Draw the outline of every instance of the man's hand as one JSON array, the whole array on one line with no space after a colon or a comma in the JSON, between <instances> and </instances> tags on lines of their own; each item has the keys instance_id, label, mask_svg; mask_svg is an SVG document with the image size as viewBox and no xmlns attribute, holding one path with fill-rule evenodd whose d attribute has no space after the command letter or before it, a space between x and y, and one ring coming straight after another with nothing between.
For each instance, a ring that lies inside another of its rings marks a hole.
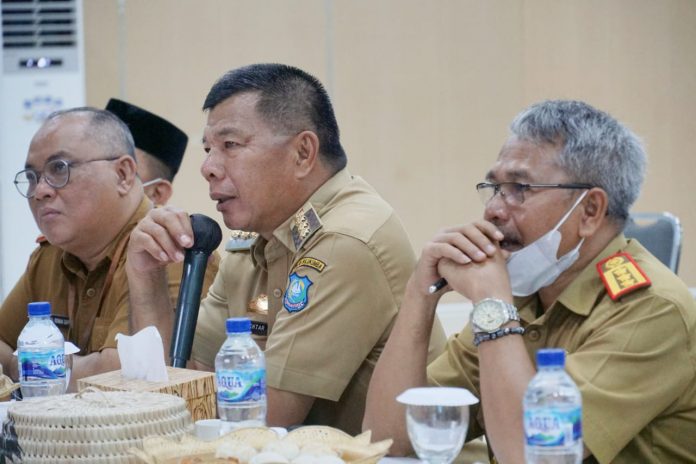
<instances>
[{"instance_id":1,"label":"man's hand","mask_svg":"<svg viewBox=\"0 0 696 464\"><path fill-rule=\"evenodd\" d=\"M193 243L193 235L189 214L182 210L171 206L152 209L136 226L131 233L127 258L127 270L129 275L145 275L150 274L170 263L183 261L185 247L190 247Z\"/></svg>"},{"instance_id":2,"label":"man's hand","mask_svg":"<svg viewBox=\"0 0 696 464\"><path fill-rule=\"evenodd\" d=\"M504 261L508 253L500 249L498 244L503 238L503 234L490 222L481 220L465 225L452 227L443 230L424 246L423 250L412 279L425 295L429 286L442 277L448 280L449 286L445 288L449 290L454 289L461 292L449 279L443 272L455 276L454 269L450 269L450 266L461 268L470 264L481 264L501 253ZM447 267L440 268L441 263L450 263Z\"/></svg>"},{"instance_id":3,"label":"man's hand","mask_svg":"<svg viewBox=\"0 0 696 464\"><path fill-rule=\"evenodd\" d=\"M168 290L166 265L175 262L181 262L184 258L184 247L190 247L193 243L193 235L189 214L179 209L168 206L151 210L136 226L131 233L127 254L126 271L128 275L130 312L130 331L134 333L150 325L154 325L162 336L165 353L169 352L171 334L174 316Z\"/></svg>"}]
</instances>

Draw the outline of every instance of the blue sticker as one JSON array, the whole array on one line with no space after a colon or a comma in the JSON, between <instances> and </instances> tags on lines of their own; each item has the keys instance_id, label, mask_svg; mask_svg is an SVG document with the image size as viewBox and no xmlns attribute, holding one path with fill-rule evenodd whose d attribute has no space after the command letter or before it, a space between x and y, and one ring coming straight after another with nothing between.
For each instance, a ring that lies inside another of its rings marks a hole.
<instances>
[{"instance_id":1,"label":"blue sticker","mask_svg":"<svg viewBox=\"0 0 696 464\"><path fill-rule=\"evenodd\" d=\"M283 303L288 312L297 312L302 310L308 305L308 292L309 288L313 283L307 276L298 276L297 273L292 273L289 277L290 281L285 293Z\"/></svg>"}]
</instances>

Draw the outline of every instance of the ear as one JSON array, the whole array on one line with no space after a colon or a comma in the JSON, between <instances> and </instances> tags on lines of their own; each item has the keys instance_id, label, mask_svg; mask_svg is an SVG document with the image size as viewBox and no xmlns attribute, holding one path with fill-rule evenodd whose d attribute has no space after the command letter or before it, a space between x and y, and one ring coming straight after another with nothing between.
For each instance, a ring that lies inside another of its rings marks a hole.
<instances>
[{"instance_id":1,"label":"ear","mask_svg":"<svg viewBox=\"0 0 696 464\"><path fill-rule=\"evenodd\" d=\"M163 206L167 204L173 193L173 187L170 181L166 180L161 180L145 188L145 193L156 206Z\"/></svg>"},{"instance_id":2,"label":"ear","mask_svg":"<svg viewBox=\"0 0 696 464\"><path fill-rule=\"evenodd\" d=\"M318 137L313 131L303 131L294 137L293 146L293 153L295 166L295 174L298 179L302 179L308 176L314 170L315 166L319 159L319 142Z\"/></svg>"},{"instance_id":3,"label":"ear","mask_svg":"<svg viewBox=\"0 0 696 464\"><path fill-rule=\"evenodd\" d=\"M607 193L601 188L596 187L589 190L582 202L578 206L582 208L582 215L580 221L579 235L584 238L591 236L607 221L608 199Z\"/></svg>"},{"instance_id":4,"label":"ear","mask_svg":"<svg viewBox=\"0 0 696 464\"><path fill-rule=\"evenodd\" d=\"M119 159L114 162L117 176L118 176L118 192L122 195L126 194L134 187L137 171L137 167L135 159L129 155L122 155Z\"/></svg>"}]
</instances>

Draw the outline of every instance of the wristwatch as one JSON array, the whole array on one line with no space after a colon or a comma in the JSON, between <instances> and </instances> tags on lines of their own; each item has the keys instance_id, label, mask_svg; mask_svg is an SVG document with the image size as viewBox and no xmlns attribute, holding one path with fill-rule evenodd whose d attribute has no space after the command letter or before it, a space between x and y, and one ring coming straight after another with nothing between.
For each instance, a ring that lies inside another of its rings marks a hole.
<instances>
[{"instance_id":1,"label":"wristwatch","mask_svg":"<svg viewBox=\"0 0 696 464\"><path fill-rule=\"evenodd\" d=\"M475 304L471 313L471 323L474 334L485 333L489 334L497 331L505 324L511 321L520 321L519 315L515 306L499 299L491 298L485 298Z\"/></svg>"}]
</instances>

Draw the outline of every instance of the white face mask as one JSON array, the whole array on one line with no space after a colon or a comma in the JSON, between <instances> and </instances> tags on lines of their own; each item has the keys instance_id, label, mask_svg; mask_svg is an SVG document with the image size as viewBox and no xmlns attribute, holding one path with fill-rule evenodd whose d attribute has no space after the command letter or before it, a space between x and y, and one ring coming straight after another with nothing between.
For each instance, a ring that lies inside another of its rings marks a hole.
<instances>
[{"instance_id":1,"label":"white face mask","mask_svg":"<svg viewBox=\"0 0 696 464\"><path fill-rule=\"evenodd\" d=\"M574 209L588 192L584 191L569 210L561 219L554 228L531 244L511 254L507 262L507 269L509 274L513 296L528 296L549 285L555 281L559 275L571 266L579 258L579 249L584 241L584 237L577 246L562 257L557 258L558 249L561 241L560 227L567 219Z\"/></svg>"},{"instance_id":2,"label":"white face mask","mask_svg":"<svg viewBox=\"0 0 696 464\"><path fill-rule=\"evenodd\" d=\"M142 186L144 188L148 186L153 185L156 183L161 181L164 180L163 178L159 177L143 183Z\"/></svg>"}]
</instances>

